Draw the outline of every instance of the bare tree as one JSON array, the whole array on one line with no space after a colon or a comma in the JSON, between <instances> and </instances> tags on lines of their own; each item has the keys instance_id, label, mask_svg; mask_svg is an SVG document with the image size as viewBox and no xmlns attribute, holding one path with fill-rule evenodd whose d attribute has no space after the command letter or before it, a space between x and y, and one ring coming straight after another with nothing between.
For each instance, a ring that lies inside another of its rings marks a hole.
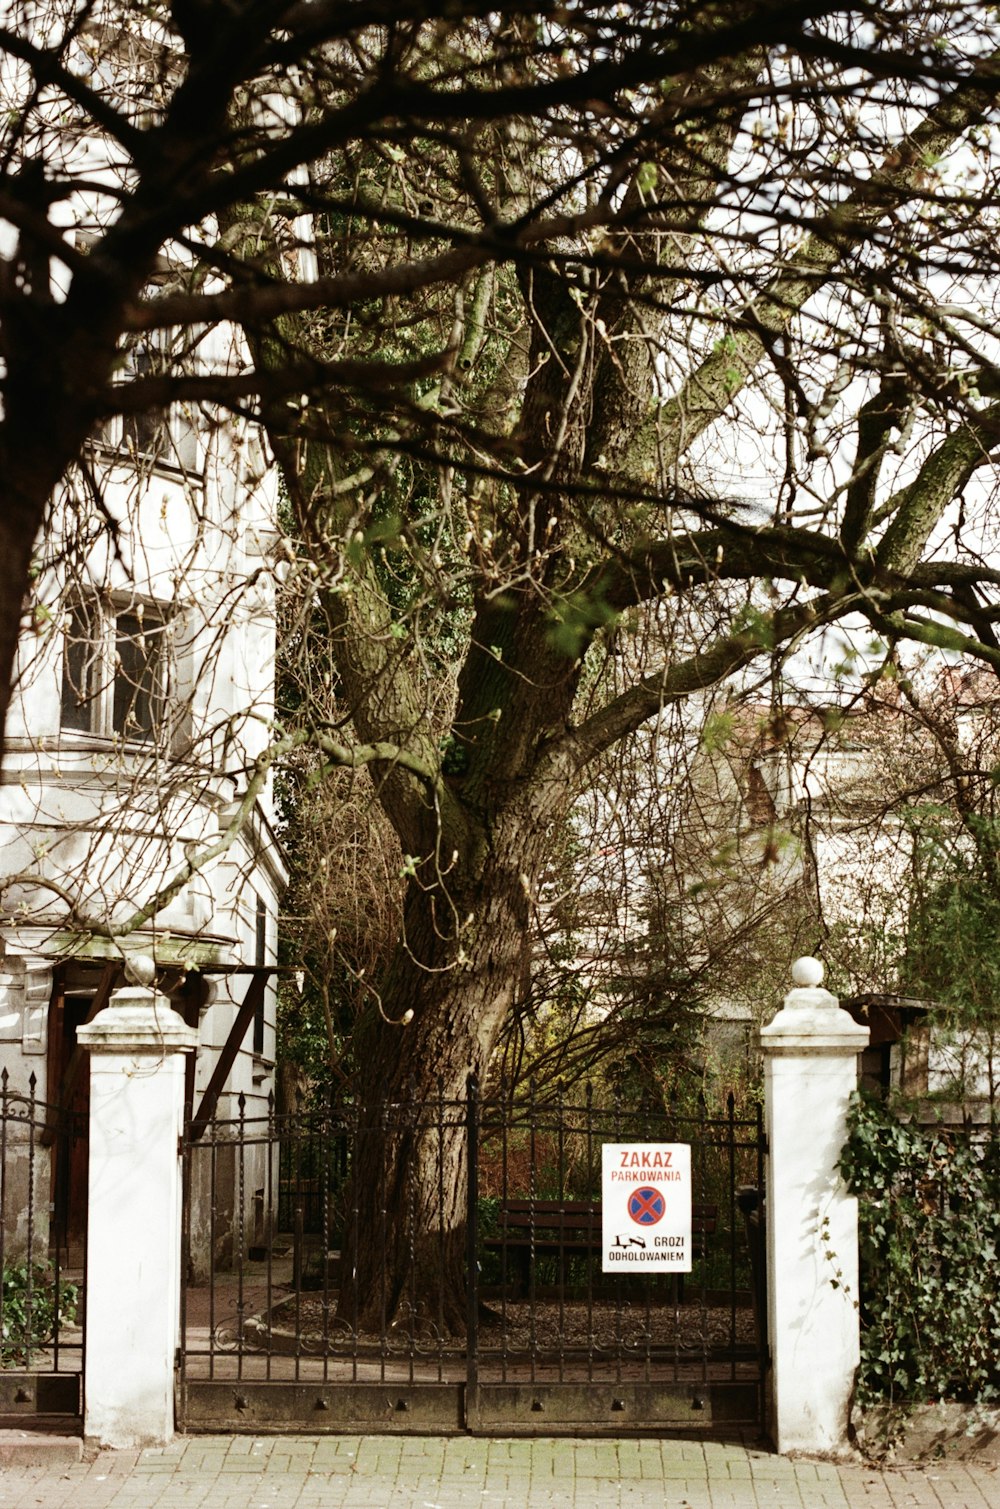
<instances>
[{"instance_id":1,"label":"bare tree","mask_svg":"<svg viewBox=\"0 0 1000 1509\"><path fill-rule=\"evenodd\" d=\"M0 610L0 676L6 689L33 552L49 499L110 417L193 402L259 418L283 472L290 513L282 550L313 583L345 725L334 724L324 699L273 730L267 761L309 744L334 766L367 767L400 844L407 884L399 942L355 1037L361 1102L459 1095L469 1072L484 1070L517 991L551 841L602 754L671 707L726 679L768 675L839 621L860 616L885 637L962 648L996 670L996 570L988 565L995 444L996 33L982 7L643 4L531 7L317 4L99 6L56 3L14 7L0 36L6 109L1 212L16 233L0 271L4 408L0 445L8 496L0 537L8 584ZM371 1136L359 1148L357 1203L408 1200L418 1235L400 1230L387 1281L390 1308L411 1262L439 1271L438 1165L415 1138ZM253 356L245 371L192 373L176 363L121 379L122 348L155 332L191 332L238 323ZM447 1324L463 1325L463 1166L459 1145L445 1148ZM366 1314L380 1288L363 1239L346 1265L352 1313Z\"/></svg>"}]
</instances>

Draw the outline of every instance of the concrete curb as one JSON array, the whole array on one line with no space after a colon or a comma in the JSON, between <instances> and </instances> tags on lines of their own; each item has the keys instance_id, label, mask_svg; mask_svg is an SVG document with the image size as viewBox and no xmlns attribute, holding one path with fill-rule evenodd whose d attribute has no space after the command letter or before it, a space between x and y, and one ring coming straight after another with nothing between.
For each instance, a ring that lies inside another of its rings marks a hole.
<instances>
[{"instance_id":1,"label":"concrete curb","mask_svg":"<svg viewBox=\"0 0 1000 1509\"><path fill-rule=\"evenodd\" d=\"M83 1441L78 1437L63 1435L48 1435L37 1432L3 1428L0 1432L0 1467L39 1467L45 1469L82 1461Z\"/></svg>"}]
</instances>

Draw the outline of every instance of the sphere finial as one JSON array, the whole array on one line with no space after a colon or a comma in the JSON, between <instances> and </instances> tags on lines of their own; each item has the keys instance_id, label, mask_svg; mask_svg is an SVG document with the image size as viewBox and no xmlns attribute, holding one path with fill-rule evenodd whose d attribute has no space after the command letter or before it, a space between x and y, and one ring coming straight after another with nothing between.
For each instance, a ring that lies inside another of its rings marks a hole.
<instances>
[{"instance_id":1,"label":"sphere finial","mask_svg":"<svg viewBox=\"0 0 1000 1509\"><path fill-rule=\"evenodd\" d=\"M145 988L152 987L157 971L155 961L151 955L143 954L133 954L126 959L124 965L125 978L132 984Z\"/></svg>"},{"instance_id":2,"label":"sphere finial","mask_svg":"<svg viewBox=\"0 0 1000 1509\"><path fill-rule=\"evenodd\" d=\"M821 986L824 976L824 966L821 961L811 956L802 956L794 961L791 971L792 978L794 985L798 987L814 988Z\"/></svg>"}]
</instances>

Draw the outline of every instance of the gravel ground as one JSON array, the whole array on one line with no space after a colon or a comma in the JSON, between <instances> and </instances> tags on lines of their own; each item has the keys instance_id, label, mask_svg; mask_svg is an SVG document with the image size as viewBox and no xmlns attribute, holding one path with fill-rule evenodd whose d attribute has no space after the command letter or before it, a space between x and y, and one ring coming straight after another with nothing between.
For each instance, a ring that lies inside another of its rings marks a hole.
<instances>
[{"instance_id":1,"label":"gravel ground","mask_svg":"<svg viewBox=\"0 0 1000 1509\"><path fill-rule=\"evenodd\" d=\"M492 1301L483 1306L480 1318L480 1345L489 1350L553 1352L569 1349L644 1350L647 1344L658 1349L698 1354L707 1346L723 1347L734 1340L740 1347L753 1347L756 1335L752 1310L702 1306L697 1304L625 1306L597 1300L590 1305L573 1303ZM351 1336L350 1326L335 1320L335 1296L327 1306L318 1296L300 1297L297 1308L294 1296L289 1296L274 1307L269 1317L272 1331L293 1331L297 1320L303 1340L314 1343L326 1334L334 1345L347 1343ZM394 1340L404 1347L414 1338L425 1347L439 1336L432 1317L420 1317L412 1326L404 1316L389 1329L390 1348ZM356 1339L360 1347L380 1347L380 1338L375 1334L360 1333Z\"/></svg>"}]
</instances>

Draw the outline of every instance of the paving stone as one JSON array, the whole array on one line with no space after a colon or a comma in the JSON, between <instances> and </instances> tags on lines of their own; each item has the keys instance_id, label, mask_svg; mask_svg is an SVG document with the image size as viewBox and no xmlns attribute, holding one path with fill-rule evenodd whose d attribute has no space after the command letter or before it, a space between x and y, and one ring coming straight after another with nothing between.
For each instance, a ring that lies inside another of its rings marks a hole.
<instances>
[{"instance_id":1,"label":"paving stone","mask_svg":"<svg viewBox=\"0 0 1000 1509\"><path fill-rule=\"evenodd\" d=\"M785 1460L760 1451L715 1443L602 1438L589 1440L294 1436L290 1437L195 1437L180 1439L167 1448L139 1453L88 1453L88 1459L0 1465L0 1509L306 1509L534 1509L714 1509L951 1509L1000 1509L1000 1474L989 1465L950 1462L944 1467L875 1470L864 1466Z\"/></svg>"}]
</instances>

